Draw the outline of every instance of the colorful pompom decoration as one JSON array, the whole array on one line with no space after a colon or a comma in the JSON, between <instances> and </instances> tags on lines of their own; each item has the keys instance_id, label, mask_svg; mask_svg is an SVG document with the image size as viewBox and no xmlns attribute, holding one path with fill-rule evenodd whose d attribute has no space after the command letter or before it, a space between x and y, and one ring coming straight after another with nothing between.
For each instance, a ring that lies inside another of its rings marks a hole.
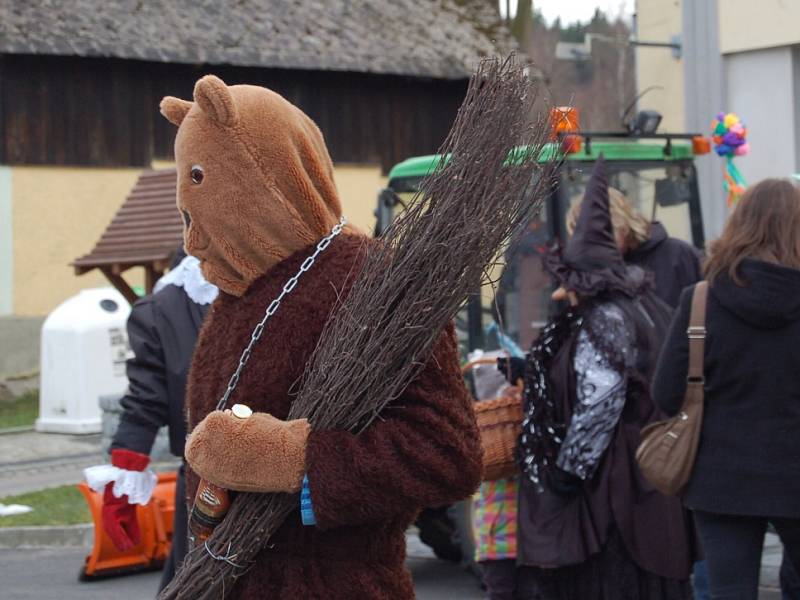
<instances>
[{"instance_id":1,"label":"colorful pompom decoration","mask_svg":"<svg viewBox=\"0 0 800 600\"><path fill-rule=\"evenodd\" d=\"M724 184L727 195L727 203L729 207L733 206L744 191L746 183L740 172L733 162L733 157L746 155L751 148L746 140L747 130L737 114L720 112L712 122L711 127L715 152L721 157L726 157L723 173L725 180Z\"/></svg>"}]
</instances>

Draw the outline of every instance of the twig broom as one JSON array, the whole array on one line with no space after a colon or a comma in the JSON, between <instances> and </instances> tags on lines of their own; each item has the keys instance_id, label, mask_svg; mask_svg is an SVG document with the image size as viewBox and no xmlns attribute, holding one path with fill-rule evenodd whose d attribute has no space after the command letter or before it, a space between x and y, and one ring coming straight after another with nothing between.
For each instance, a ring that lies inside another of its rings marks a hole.
<instances>
[{"instance_id":1,"label":"twig broom","mask_svg":"<svg viewBox=\"0 0 800 600\"><path fill-rule=\"evenodd\" d=\"M487 59L481 62L468 87L467 94L440 154L445 157L424 183L412 206L387 230L382 243L371 245L349 293L333 312L322 333L292 405L290 418L308 417L313 429L339 429L360 432L375 419L386 405L398 398L424 365L437 338L509 240L524 227L537 212L550 189L554 163L542 156L548 133L545 121L532 119L536 93L523 68L513 56L505 60ZM203 548L191 552L173 581L159 596L160 600L222 598L251 564L286 517L300 505L297 494L239 494L223 522L207 542L216 559Z\"/></svg>"}]
</instances>

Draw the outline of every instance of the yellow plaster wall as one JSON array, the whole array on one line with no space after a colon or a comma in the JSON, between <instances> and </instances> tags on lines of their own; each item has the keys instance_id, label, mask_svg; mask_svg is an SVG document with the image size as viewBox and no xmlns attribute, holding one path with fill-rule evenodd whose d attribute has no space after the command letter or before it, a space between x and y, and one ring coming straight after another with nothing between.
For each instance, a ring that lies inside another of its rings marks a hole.
<instances>
[{"instance_id":1,"label":"yellow plaster wall","mask_svg":"<svg viewBox=\"0 0 800 600\"><path fill-rule=\"evenodd\" d=\"M380 167L373 165L365 165L341 163L335 165L334 177L343 205L343 211L350 223L355 225L367 233L371 234L375 224L374 210L376 206L377 197L379 189L385 186L387 181L386 177L382 175ZM154 169L174 168L174 162L159 160L152 163Z\"/></svg>"},{"instance_id":2,"label":"yellow plaster wall","mask_svg":"<svg viewBox=\"0 0 800 600\"><path fill-rule=\"evenodd\" d=\"M655 89L646 93L639 102L639 108L656 110L664 116L658 131L676 133L685 131L683 63L682 59L674 59L670 48L642 47L636 47L637 94L651 86L659 86L664 89ZM682 28L682 0L636 0L637 37L643 41L670 42L673 36L681 34Z\"/></svg>"},{"instance_id":3,"label":"yellow plaster wall","mask_svg":"<svg viewBox=\"0 0 800 600\"><path fill-rule=\"evenodd\" d=\"M163 160L157 159L159 160L151 160L151 167L156 170L168 169L175 168L175 163L171 160Z\"/></svg>"},{"instance_id":4,"label":"yellow plaster wall","mask_svg":"<svg viewBox=\"0 0 800 600\"><path fill-rule=\"evenodd\" d=\"M78 277L68 263L90 251L133 186L142 169L32 167L12 167L13 282L13 313L19 315L46 315L62 302L82 289L110 285L98 270ZM373 213L378 191L387 182L378 166L346 165L336 166L335 179L342 199L344 212L352 223L371 235L375 221ZM124 278L132 285L143 285L143 274L140 268L125 272ZM170 168L172 164L166 161L158 161L153 168Z\"/></svg>"},{"instance_id":5,"label":"yellow plaster wall","mask_svg":"<svg viewBox=\"0 0 800 600\"><path fill-rule=\"evenodd\" d=\"M62 302L82 289L110 285L98 270L78 277L68 263L90 251L136 181L141 169L78 168L46 167L12 167L13 282L13 312L18 315L45 315ZM142 285L142 273L128 272L124 275L131 285Z\"/></svg>"},{"instance_id":6,"label":"yellow plaster wall","mask_svg":"<svg viewBox=\"0 0 800 600\"><path fill-rule=\"evenodd\" d=\"M722 54L800 44L800 2L794 0L718 0L719 38L720 50Z\"/></svg>"},{"instance_id":7,"label":"yellow plaster wall","mask_svg":"<svg viewBox=\"0 0 800 600\"><path fill-rule=\"evenodd\" d=\"M334 173L335 180L343 206L343 211L350 223L354 224L366 233L371 235L375 225L375 219L374 212L379 190L386 185L386 177L382 175L380 167L368 165L359 165L337 164Z\"/></svg>"}]
</instances>

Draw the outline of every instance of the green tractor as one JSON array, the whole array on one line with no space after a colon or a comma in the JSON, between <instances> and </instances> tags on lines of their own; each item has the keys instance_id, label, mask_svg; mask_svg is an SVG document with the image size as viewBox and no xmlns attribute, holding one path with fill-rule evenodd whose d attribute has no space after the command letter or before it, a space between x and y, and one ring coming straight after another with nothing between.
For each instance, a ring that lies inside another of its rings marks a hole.
<instances>
[{"instance_id":1,"label":"green tractor","mask_svg":"<svg viewBox=\"0 0 800 600\"><path fill-rule=\"evenodd\" d=\"M669 234L703 248L704 238L700 199L694 160L696 156L707 152L702 136L690 134L659 134L637 135L625 133L581 132L577 151L565 155L557 174L558 181L538 216L531 222L525 235L506 255L505 265L495 300L491 289L476 293L461 312L457 321L462 350L468 352L478 348L491 349L497 345L490 337L496 319L502 321L503 331L522 348L528 347L553 308L550 298L551 285L541 266L538 250L556 239L566 239L565 217L570 207L581 199L594 163L601 154L605 157L610 184L623 192L644 217L663 223ZM387 187L380 192L377 203L375 236L379 236L414 197L421 182L441 160L439 154L409 158L391 168ZM561 142L553 142L543 155L555 153L561 146Z\"/></svg>"},{"instance_id":2,"label":"green tractor","mask_svg":"<svg viewBox=\"0 0 800 600\"><path fill-rule=\"evenodd\" d=\"M696 155L708 153L708 146L701 136L687 134L635 135L624 133L582 132L576 152L565 155L557 174L557 182L538 216L531 222L522 238L505 254L505 265L497 289L477 290L459 313L456 322L463 360L475 349L496 350L502 345L507 350L510 344L519 351L529 346L555 307L550 298L553 289L549 277L542 269L540 249L556 240L566 238L566 215L573 204L581 200L595 161L602 154L605 158L610 184L623 192L643 216L653 221L660 221L671 235L703 248L704 238L700 199L694 160ZM471 559L473 551L469 502L462 502L450 507L429 508L422 512L417 522L421 538L440 558L462 562L475 572ZM378 194L375 235L380 236L399 213L413 201L421 182L440 163L440 154L410 158L394 166L389 173L388 185ZM552 156L563 147L564 138L551 144L542 154Z\"/></svg>"}]
</instances>

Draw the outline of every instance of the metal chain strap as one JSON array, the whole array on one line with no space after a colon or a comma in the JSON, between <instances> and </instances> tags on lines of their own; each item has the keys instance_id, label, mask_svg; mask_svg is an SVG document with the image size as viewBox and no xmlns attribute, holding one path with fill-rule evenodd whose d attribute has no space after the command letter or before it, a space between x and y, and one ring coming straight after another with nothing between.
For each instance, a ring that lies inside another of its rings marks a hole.
<instances>
[{"instance_id":1,"label":"metal chain strap","mask_svg":"<svg viewBox=\"0 0 800 600\"><path fill-rule=\"evenodd\" d=\"M237 368L229 380L227 388L224 394L217 404L217 410L222 410L226 407L229 397L236 387L243 369L249 360L255 343L262 337L266 323L277 311L282 301L296 286L301 276L311 268L319 255L328 247L334 238L340 234L347 221L345 217L341 217L339 223L333 227L330 234L322 238L316 247L314 253L307 257L301 265L299 271L285 283L281 292L268 306L262 319L253 330L250 341L241 356Z\"/></svg>"}]
</instances>

